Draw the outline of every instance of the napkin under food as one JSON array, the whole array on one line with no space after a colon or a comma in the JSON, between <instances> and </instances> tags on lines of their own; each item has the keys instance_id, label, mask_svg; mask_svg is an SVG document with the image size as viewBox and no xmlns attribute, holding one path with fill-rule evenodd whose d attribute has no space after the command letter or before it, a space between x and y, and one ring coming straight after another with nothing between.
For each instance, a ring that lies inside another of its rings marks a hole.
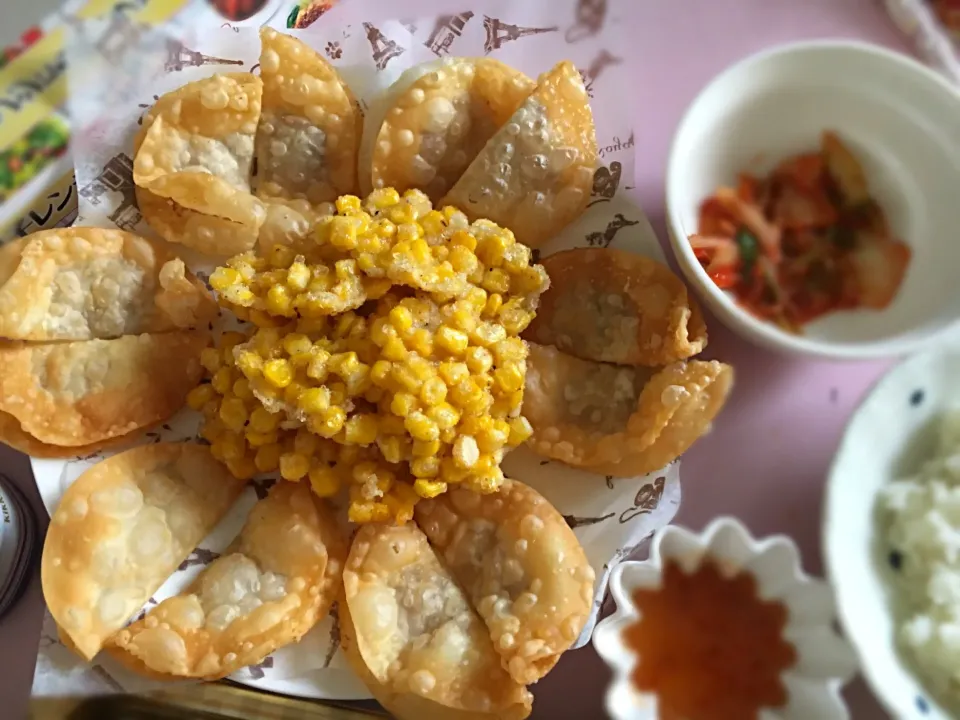
<instances>
[{"instance_id":1,"label":"napkin under food","mask_svg":"<svg viewBox=\"0 0 960 720\"><path fill-rule=\"evenodd\" d=\"M492 56L535 77L563 59L572 60L581 71L592 100L602 165L597 171L587 213L544 250L544 254L571 246L611 246L662 259L662 252L644 214L630 197L634 174L634 133L626 94L630 86L625 16L631 0L476 1L470 11L439 17L394 20L376 16L385 4L344 2L299 36L339 69L366 109L409 67L448 56ZM178 26L155 30L114 22L78 25L69 55L70 109L75 130L73 144L80 204L78 225L112 227L153 236L137 209L133 190L131 145L140 118L160 94L216 72L255 71L260 45L255 28ZM576 645L587 643L605 592L609 570L647 537L674 517L680 498L678 462L642 478L616 479L581 472L538 457L522 447L509 455L504 464L508 474L537 488L561 511L581 541L597 574L594 614ZM283 648L258 666L240 671L233 679L257 687L321 698L352 698L369 696L346 669L339 649L335 617L329 617L296 645ZM252 504L267 490L270 480L252 483L243 499L149 602L147 608L184 588L234 538ZM66 462L33 460L37 482L48 511L55 508L65 488L101 457L92 455ZM194 438L197 419L186 414L137 442ZM114 682L125 690L143 690L153 684L106 663L97 687ZM48 622L44 643L60 669L66 660ZM210 272L210 267L193 261L193 270Z\"/></svg>"}]
</instances>

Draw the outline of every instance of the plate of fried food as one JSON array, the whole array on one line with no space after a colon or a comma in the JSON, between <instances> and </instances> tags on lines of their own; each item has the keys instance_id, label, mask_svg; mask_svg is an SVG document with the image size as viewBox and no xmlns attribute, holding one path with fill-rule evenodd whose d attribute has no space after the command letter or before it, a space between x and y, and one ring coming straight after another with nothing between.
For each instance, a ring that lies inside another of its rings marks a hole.
<instances>
[{"instance_id":1,"label":"plate of fried food","mask_svg":"<svg viewBox=\"0 0 960 720\"><path fill-rule=\"evenodd\" d=\"M51 520L42 563L43 592L64 644L87 662L108 662L153 681L234 679L265 688L320 698L372 696L399 718L529 716L532 685L552 669L565 651L588 640L610 567L649 532L642 523L657 514L667 482L676 487L677 458L710 427L733 385L730 366L696 358L708 342L704 318L682 281L653 257L646 221L630 222L613 247L589 245L617 207L643 215L623 198L585 214L599 161L593 111L575 64L564 60L533 79L494 59L449 58L405 74L387 94L381 121L364 120L357 99L332 65L302 40L265 28L258 73L212 74L156 98L134 140L133 173L140 210L159 241L98 227L40 232L0 251L2 441L29 453ZM207 254L208 288L179 257ZM615 508L580 527L584 508Z\"/></svg>"}]
</instances>

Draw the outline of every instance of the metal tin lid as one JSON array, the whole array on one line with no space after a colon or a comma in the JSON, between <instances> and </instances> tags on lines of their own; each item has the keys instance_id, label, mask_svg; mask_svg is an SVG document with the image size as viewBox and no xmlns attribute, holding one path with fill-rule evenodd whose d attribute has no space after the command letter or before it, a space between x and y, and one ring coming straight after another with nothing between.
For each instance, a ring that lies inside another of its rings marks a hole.
<instances>
[{"instance_id":1,"label":"metal tin lid","mask_svg":"<svg viewBox=\"0 0 960 720\"><path fill-rule=\"evenodd\" d=\"M23 493L10 478L0 474L0 617L2 617L18 598L26 586L37 544L37 522L31 507Z\"/></svg>"}]
</instances>

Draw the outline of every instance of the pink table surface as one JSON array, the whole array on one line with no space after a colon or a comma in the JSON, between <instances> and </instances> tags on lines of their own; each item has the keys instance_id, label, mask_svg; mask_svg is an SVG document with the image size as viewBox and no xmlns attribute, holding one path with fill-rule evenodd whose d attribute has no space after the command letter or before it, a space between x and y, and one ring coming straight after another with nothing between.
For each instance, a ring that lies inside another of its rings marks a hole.
<instances>
[{"instance_id":1,"label":"pink table surface","mask_svg":"<svg viewBox=\"0 0 960 720\"><path fill-rule=\"evenodd\" d=\"M822 573L819 534L823 480L843 426L859 399L890 363L837 364L792 360L749 346L713 320L708 354L734 364L738 374L735 392L711 434L699 441L683 460L683 501L677 522L698 529L718 515L734 515L745 521L755 534L787 533L799 542L807 571ZM645 0L642 5L638 4L632 32L636 54L635 85L630 89L637 119L637 194L661 238L665 237L663 219L663 180L670 139L684 109L711 77L738 59L773 44L816 37L844 37L872 41L906 53L910 50L874 0ZM5 663L0 678L0 700L5 718L25 718L42 616L42 602L38 571L22 599L0 623L0 655ZM554 671L536 686L535 719L602 718L602 696L610 674L590 647L566 654ZM24 457L0 446L0 470L20 481L42 518L46 518ZM846 694L855 719L872 720L886 716L859 680L848 687ZM416 9L455 6L455 2L411 0Z\"/></svg>"}]
</instances>

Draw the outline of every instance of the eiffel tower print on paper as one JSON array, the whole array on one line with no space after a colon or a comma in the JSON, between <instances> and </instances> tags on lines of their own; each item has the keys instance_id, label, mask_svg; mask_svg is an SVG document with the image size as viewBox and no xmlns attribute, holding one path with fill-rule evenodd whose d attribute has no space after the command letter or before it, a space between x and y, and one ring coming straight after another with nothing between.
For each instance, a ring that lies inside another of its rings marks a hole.
<instances>
[{"instance_id":1,"label":"eiffel tower print on paper","mask_svg":"<svg viewBox=\"0 0 960 720\"><path fill-rule=\"evenodd\" d=\"M164 66L164 71L169 73L182 71L185 67L198 67L209 64L220 65L233 65L240 66L244 64L242 60L228 59L205 55L197 51L191 50L178 40L168 39L166 43L167 47L167 56Z\"/></svg>"},{"instance_id":2,"label":"eiffel tower print on paper","mask_svg":"<svg viewBox=\"0 0 960 720\"><path fill-rule=\"evenodd\" d=\"M432 52L439 57L449 53L449 48L456 39L461 36L465 26L475 14L469 11L455 15L439 16L430 35L424 44Z\"/></svg>"},{"instance_id":3,"label":"eiffel tower print on paper","mask_svg":"<svg viewBox=\"0 0 960 720\"><path fill-rule=\"evenodd\" d=\"M394 41L387 38L381 31L381 30L370 23L364 21L363 25L367 39L371 47L373 59L378 70L384 70L388 63L393 59L404 53L405 49L401 47Z\"/></svg>"},{"instance_id":4,"label":"eiffel tower print on paper","mask_svg":"<svg viewBox=\"0 0 960 720\"><path fill-rule=\"evenodd\" d=\"M589 97L593 99L593 84L607 67L622 63L622 58L615 56L603 49L585 70L580 71L581 77Z\"/></svg>"},{"instance_id":5,"label":"eiffel tower print on paper","mask_svg":"<svg viewBox=\"0 0 960 720\"><path fill-rule=\"evenodd\" d=\"M578 0L575 16L575 23L566 30L565 37L568 43L574 43L597 34L603 27L607 10L607 0Z\"/></svg>"},{"instance_id":6,"label":"eiffel tower print on paper","mask_svg":"<svg viewBox=\"0 0 960 720\"><path fill-rule=\"evenodd\" d=\"M484 15L483 25L486 35L484 46L485 53L489 54L498 49L506 42L511 42L527 36L558 31L560 27L556 26L539 28L518 26L502 22L500 19Z\"/></svg>"}]
</instances>

